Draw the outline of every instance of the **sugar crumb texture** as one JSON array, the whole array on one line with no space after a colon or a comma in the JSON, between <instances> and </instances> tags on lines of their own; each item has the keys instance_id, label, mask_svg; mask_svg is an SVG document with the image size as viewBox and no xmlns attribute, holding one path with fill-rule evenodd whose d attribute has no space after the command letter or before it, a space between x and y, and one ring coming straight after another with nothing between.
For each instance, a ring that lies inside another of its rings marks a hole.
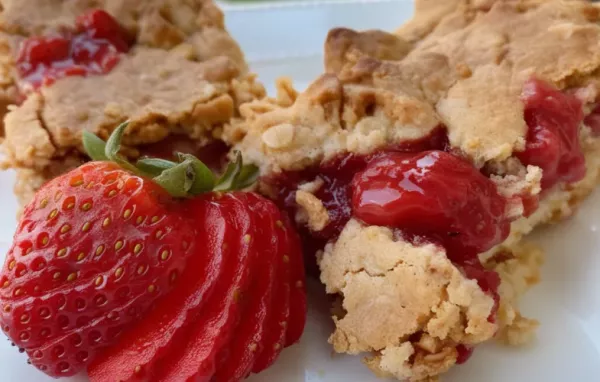
<instances>
[{"instance_id":1,"label":"sugar crumb texture","mask_svg":"<svg viewBox=\"0 0 600 382\"><path fill-rule=\"evenodd\" d=\"M483 292L474 280L467 279L446 256L442 248L429 244L417 246L396 238L390 228L366 226L355 220L349 220L336 243L327 245L320 260L321 278L328 292L343 296L343 316L334 318L336 328L330 339L335 351L353 354L370 352L366 362L375 371L402 379L421 380L444 372L457 361L457 345L472 346L492 338L498 326L488 320L495 301Z\"/></svg>"}]
</instances>

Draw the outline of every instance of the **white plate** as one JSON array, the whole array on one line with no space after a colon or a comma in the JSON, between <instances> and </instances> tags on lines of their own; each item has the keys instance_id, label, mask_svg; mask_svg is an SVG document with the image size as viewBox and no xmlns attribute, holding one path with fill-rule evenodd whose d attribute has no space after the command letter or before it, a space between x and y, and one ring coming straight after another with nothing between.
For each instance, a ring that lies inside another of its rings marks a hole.
<instances>
[{"instance_id":1,"label":"white plate","mask_svg":"<svg viewBox=\"0 0 600 382\"><path fill-rule=\"evenodd\" d=\"M533 382L600 381L600 235L600 192L591 195L577 216L557 226L547 228L535 235L547 250L547 261L543 271L543 282L525 297L522 308L526 315L541 319L542 323L537 341L523 348L510 348L489 344L479 347L469 362L452 370L443 380L447 382ZM409 17L412 11L411 1L378 1L348 3L337 2L296 4L237 6L225 5L229 29L243 47L252 66L271 90L274 79L281 75L290 75L301 89L321 72L321 49L326 33L331 27L343 25L359 29L378 28L391 30ZM301 343L284 351L276 365L264 373L250 378L248 382L374 382L378 380L361 365L358 357L332 356L326 340L332 328L320 286L314 282L310 287L311 299L308 325ZM53 381L26 364L26 357L10 346L8 341L0 340L0 382L42 382ZM13 173L0 173L0 197L2 209L0 216L0 253L5 253L15 225L14 218L16 204L11 192ZM84 376L66 380L72 382L85 381Z\"/></svg>"}]
</instances>

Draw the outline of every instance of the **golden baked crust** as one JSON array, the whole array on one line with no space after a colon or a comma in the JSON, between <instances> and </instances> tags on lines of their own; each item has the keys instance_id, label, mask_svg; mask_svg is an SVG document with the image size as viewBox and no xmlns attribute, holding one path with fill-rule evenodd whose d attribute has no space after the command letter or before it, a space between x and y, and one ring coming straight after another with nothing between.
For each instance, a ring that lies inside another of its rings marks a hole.
<instances>
[{"instance_id":1,"label":"golden baked crust","mask_svg":"<svg viewBox=\"0 0 600 382\"><path fill-rule=\"evenodd\" d=\"M417 13L413 21L399 30L396 36L370 32L359 33L345 30L330 31L326 45L326 67L329 72L316 80L290 107L269 108L256 106L253 114L231 128L248 136L239 143L241 149L247 149L266 171L297 169L316 164L344 152L364 153L405 139L425 136L440 122L447 127L451 145L464 153L479 167L489 161L505 161L516 151L524 150L526 127L520 95L523 83L533 75L550 82L561 88L585 84L600 66L600 26L596 24L600 17L599 9L584 1L521 1L499 0L495 1L453 1L449 2L417 1ZM281 124L291 124L294 138L282 146L271 146L261 139L264 132ZM401 49L397 54L391 54L390 49Z\"/></svg>"},{"instance_id":2,"label":"golden baked crust","mask_svg":"<svg viewBox=\"0 0 600 382\"><path fill-rule=\"evenodd\" d=\"M330 338L335 351L353 354L372 352L368 362L370 367L401 379L420 380L440 374L456 362L457 355L456 346L460 344L470 346L492 338L497 329L497 325L488 321L494 304L493 299L481 290L476 281L468 279L458 270L446 256L444 250L431 244L416 246L394 237L393 231L385 227L365 226L355 220L349 220L336 243L327 245L320 260L321 280L325 285L328 293L340 293L343 297L344 317L334 318L337 328Z\"/></svg>"},{"instance_id":3,"label":"golden baked crust","mask_svg":"<svg viewBox=\"0 0 600 382\"><path fill-rule=\"evenodd\" d=\"M158 142L173 134L182 134L201 144L220 137L223 125L236 115L241 104L264 96L264 89L248 71L242 53L224 27L223 14L211 0L96 1L80 0L8 1L0 1L0 48L5 54L0 62L0 116L4 107L11 111L5 116L4 167L22 169L16 189L21 202L26 201L40 181L59 174L60 163L82 160L81 130L87 130L106 138L119 123L129 119L131 123L124 138L125 154L135 157L139 155L138 146ZM97 76L64 78L29 95L20 106L7 106L16 101L18 79L13 60L20 42L25 38L73 27L77 16L93 8L107 9L127 30L135 41L131 51L122 57L118 65L108 74Z\"/></svg>"},{"instance_id":4,"label":"golden baked crust","mask_svg":"<svg viewBox=\"0 0 600 382\"><path fill-rule=\"evenodd\" d=\"M203 62L195 62L168 51L140 47L124 58L114 70L102 76L64 78L32 95L19 107L10 112L6 117L6 136L4 147L13 166L40 169L46 167L51 161L81 147L81 130L88 130L106 138L115 126L128 119L132 121L125 138L125 144L136 145L157 142L175 131L187 134L192 139L210 139L214 129L221 126L235 115L238 100L234 98L231 81L239 76L238 70L226 57L219 57Z\"/></svg>"},{"instance_id":5,"label":"golden baked crust","mask_svg":"<svg viewBox=\"0 0 600 382\"><path fill-rule=\"evenodd\" d=\"M16 102L18 95L16 84L18 76L14 68L14 57L19 48L19 44L27 37L46 34L74 26L76 17L91 9L104 9L112 15L126 28L135 44L167 50L175 50L184 54L188 59L196 61L205 61L220 57L228 59L227 66L234 67L242 75L246 74L247 68L243 54L237 44L225 30L223 14L211 0L61 0L1 0L0 5L0 51L2 55L0 62L0 119L7 111L7 106ZM4 135L0 127L0 136Z\"/></svg>"},{"instance_id":6,"label":"golden baked crust","mask_svg":"<svg viewBox=\"0 0 600 382\"><path fill-rule=\"evenodd\" d=\"M222 56L230 58L243 71L247 70L242 51L225 29L223 12L210 0L3 0L0 4L2 10L0 14L0 31L8 35L25 37L41 35L64 28L74 27L76 17L91 9L103 9L115 17L129 32L138 44L165 49L171 49L185 42L193 46L193 58L202 61L215 57Z\"/></svg>"}]
</instances>

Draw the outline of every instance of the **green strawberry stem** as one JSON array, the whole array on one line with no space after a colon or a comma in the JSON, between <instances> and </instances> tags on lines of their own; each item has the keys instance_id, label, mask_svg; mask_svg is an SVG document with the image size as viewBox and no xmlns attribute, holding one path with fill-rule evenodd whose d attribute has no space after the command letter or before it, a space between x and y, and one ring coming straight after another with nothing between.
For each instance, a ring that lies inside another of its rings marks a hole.
<instances>
[{"instance_id":1,"label":"green strawberry stem","mask_svg":"<svg viewBox=\"0 0 600 382\"><path fill-rule=\"evenodd\" d=\"M148 177L165 189L174 197L180 198L193 196L212 191L228 191L244 189L255 182L259 174L258 168L252 164L244 165L240 151L234 151L235 159L229 163L222 176L217 178L209 168L201 161L191 154L177 153L178 161L176 162L158 158L143 158L138 160L135 165L129 162L126 158L119 154L122 138L129 122L124 122L116 128L106 142L91 132L84 131L82 139L85 150L91 159L95 161L109 161L117 163L121 167L138 175Z\"/></svg>"}]
</instances>

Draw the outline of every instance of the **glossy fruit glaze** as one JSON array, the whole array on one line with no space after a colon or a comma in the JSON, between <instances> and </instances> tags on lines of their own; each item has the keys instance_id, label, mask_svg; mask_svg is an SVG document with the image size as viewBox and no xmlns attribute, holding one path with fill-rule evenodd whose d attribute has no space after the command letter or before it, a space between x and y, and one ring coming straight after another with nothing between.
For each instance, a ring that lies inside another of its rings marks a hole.
<instances>
[{"instance_id":1,"label":"glossy fruit glaze","mask_svg":"<svg viewBox=\"0 0 600 382\"><path fill-rule=\"evenodd\" d=\"M462 263L476 257L478 253L484 252L503 241L507 237L510 230L510 223L505 217L506 199L498 194L495 184L469 162L457 156L438 150L416 153L387 153L369 162L365 169L355 175L351 184L353 215L368 224L398 228L407 235L421 236L441 244L446 250L450 259L457 263Z\"/></svg>"},{"instance_id":2,"label":"glossy fruit glaze","mask_svg":"<svg viewBox=\"0 0 600 382\"><path fill-rule=\"evenodd\" d=\"M531 79L524 86L521 97L524 104L524 114L528 129L525 151L515 153L523 164L539 166L543 171L542 188L547 189L561 182L570 183L583 179L585 173L585 159L580 145L579 132L581 123L584 118L582 102L573 95L565 93L538 79Z\"/></svg>"},{"instance_id":3,"label":"glossy fruit glaze","mask_svg":"<svg viewBox=\"0 0 600 382\"><path fill-rule=\"evenodd\" d=\"M58 79L68 76L82 76L104 74L113 69L120 60L121 54L129 50L129 40L125 31L112 16L101 10L94 10L77 18L75 28L50 35L31 37L22 42L16 60L16 67L20 77L19 85L21 92L25 94L43 86L49 85Z\"/></svg>"}]
</instances>

